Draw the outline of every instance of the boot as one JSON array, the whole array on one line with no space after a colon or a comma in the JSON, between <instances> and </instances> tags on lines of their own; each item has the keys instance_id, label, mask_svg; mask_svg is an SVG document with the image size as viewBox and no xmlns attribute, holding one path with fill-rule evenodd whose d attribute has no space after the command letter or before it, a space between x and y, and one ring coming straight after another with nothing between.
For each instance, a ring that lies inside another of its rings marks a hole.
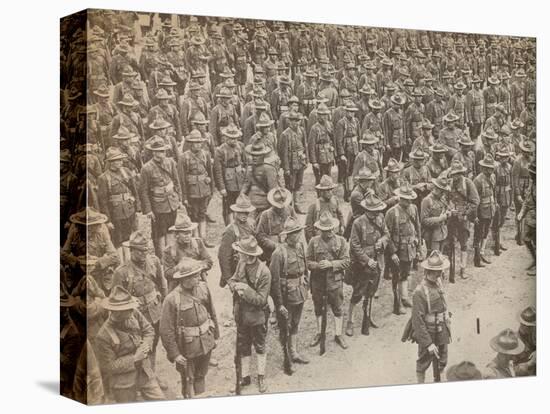
<instances>
[{"instance_id":1,"label":"boot","mask_svg":"<svg viewBox=\"0 0 550 414\"><path fill-rule=\"evenodd\" d=\"M362 325L361 330L361 334L367 336L369 336L370 332L369 333L370 321L369 304L370 300L369 298L365 298L363 303L364 309Z\"/></svg>"},{"instance_id":2,"label":"boot","mask_svg":"<svg viewBox=\"0 0 550 414\"><path fill-rule=\"evenodd\" d=\"M465 275L465 270L467 262L467 255L468 255L467 251L461 251L460 254L460 278L463 279L468 279L468 277L469 276Z\"/></svg>"},{"instance_id":3,"label":"boot","mask_svg":"<svg viewBox=\"0 0 550 414\"><path fill-rule=\"evenodd\" d=\"M207 241L206 227L206 223L207 222L203 221L201 222L200 222L198 227L199 229L199 236L202 240L206 248L213 248L214 246Z\"/></svg>"},{"instance_id":4,"label":"boot","mask_svg":"<svg viewBox=\"0 0 550 414\"><path fill-rule=\"evenodd\" d=\"M310 343L310 347L314 347L319 345L321 338L321 333L320 335L321 327L321 323L322 317L318 316L316 320L317 320L317 332Z\"/></svg>"},{"instance_id":5,"label":"boot","mask_svg":"<svg viewBox=\"0 0 550 414\"><path fill-rule=\"evenodd\" d=\"M369 303L369 326L376 329L379 328L379 325L373 320L372 315L372 308L373 300L374 299L370 298Z\"/></svg>"},{"instance_id":6,"label":"boot","mask_svg":"<svg viewBox=\"0 0 550 414\"><path fill-rule=\"evenodd\" d=\"M257 358L258 380L258 388L260 393L264 393L267 391L267 387L265 383L265 375L266 359L267 355L265 354L256 354Z\"/></svg>"},{"instance_id":7,"label":"boot","mask_svg":"<svg viewBox=\"0 0 550 414\"><path fill-rule=\"evenodd\" d=\"M496 256L500 256L500 249L501 251L500 242L500 238L499 234L494 234L493 236L494 244L493 249L495 257Z\"/></svg>"},{"instance_id":8,"label":"boot","mask_svg":"<svg viewBox=\"0 0 550 414\"><path fill-rule=\"evenodd\" d=\"M299 354L298 350L297 349L297 335L293 333L290 337L290 348L291 358L293 362L301 364L307 364L311 361L305 357Z\"/></svg>"},{"instance_id":9,"label":"boot","mask_svg":"<svg viewBox=\"0 0 550 414\"><path fill-rule=\"evenodd\" d=\"M485 266L485 265L481 263L480 247L474 247L474 266L480 268L484 268Z\"/></svg>"},{"instance_id":10,"label":"boot","mask_svg":"<svg viewBox=\"0 0 550 414\"><path fill-rule=\"evenodd\" d=\"M401 292L400 291L402 305L405 307L412 307L412 304L409 298L408 287L408 279L404 281L400 282L400 286Z\"/></svg>"},{"instance_id":11,"label":"boot","mask_svg":"<svg viewBox=\"0 0 550 414\"><path fill-rule=\"evenodd\" d=\"M480 250L480 255L481 261L482 261L487 264L491 264L491 260L490 262L485 256L485 250L487 242L487 240L486 238L482 240Z\"/></svg>"},{"instance_id":12,"label":"boot","mask_svg":"<svg viewBox=\"0 0 550 414\"><path fill-rule=\"evenodd\" d=\"M406 312L402 305L401 301L401 297L399 291L399 286L396 286L394 290L393 291L394 296L393 313L397 315L402 315L406 313Z\"/></svg>"},{"instance_id":13,"label":"boot","mask_svg":"<svg viewBox=\"0 0 550 414\"><path fill-rule=\"evenodd\" d=\"M350 302L350 305L348 315L348 321L347 321L345 334L348 336L352 337L354 334L354 310L355 304L354 304Z\"/></svg>"},{"instance_id":14,"label":"boot","mask_svg":"<svg viewBox=\"0 0 550 414\"><path fill-rule=\"evenodd\" d=\"M342 317L336 317L335 315L334 319L335 327L335 341L342 349L346 349L349 347L348 346L342 334L343 322L343 321Z\"/></svg>"},{"instance_id":15,"label":"boot","mask_svg":"<svg viewBox=\"0 0 550 414\"><path fill-rule=\"evenodd\" d=\"M251 357L249 356L245 356L241 357L241 371L242 377L241 386L247 386L251 384L250 369Z\"/></svg>"},{"instance_id":16,"label":"boot","mask_svg":"<svg viewBox=\"0 0 550 414\"><path fill-rule=\"evenodd\" d=\"M197 395L204 393L205 389L205 378L203 377L199 378L196 378L194 382L194 394Z\"/></svg>"},{"instance_id":17,"label":"boot","mask_svg":"<svg viewBox=\"0 0 550 414\"><path fill-rule=\"evenodd\" d=\"M417 383L422 384L420 383L425 383L425 373L423 372L418 372L416 373L417 379Z\"/></svg>"}]
</instances>

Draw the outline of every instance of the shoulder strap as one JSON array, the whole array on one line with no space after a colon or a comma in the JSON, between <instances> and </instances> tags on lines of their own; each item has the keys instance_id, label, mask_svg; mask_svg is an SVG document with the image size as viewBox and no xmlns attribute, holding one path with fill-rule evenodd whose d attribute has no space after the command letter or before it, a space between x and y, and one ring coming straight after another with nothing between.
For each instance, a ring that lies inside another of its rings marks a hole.
<instances>
[{"instance_id":1,"label":"shoulder strap","mask_svg":"<svg viewBox=\"0 0 550 414\"><path fill-rule=\"evenodd\" d=\"M421 285L423 290L426 297L427 305L428 309L428 313L431 313L431 303L430 298L429 291L427 287L423 282Z\"/></svg>"},{"instance_id":2,"label":"shoulder strap","mask_svg":"<svg viewBox=\"0 0 550 414\"><path fill-rule=\"evenodd\" d=\"M118 346L119 344L120 346L120 339L118 335L116 333L110 326L106 325L105 324L105 329L107 333L111 339L114 345Z\"/></svg>"}]
</instances>

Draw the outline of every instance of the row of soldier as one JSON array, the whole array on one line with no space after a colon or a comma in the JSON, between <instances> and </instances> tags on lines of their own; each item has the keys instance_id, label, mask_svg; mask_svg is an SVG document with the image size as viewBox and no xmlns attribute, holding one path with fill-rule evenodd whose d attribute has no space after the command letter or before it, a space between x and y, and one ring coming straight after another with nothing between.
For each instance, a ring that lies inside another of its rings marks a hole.
<instances>
[{"instance_id":1,"label":"row of soldier","mask_svg":"<svg viewBox=\"0 0 550 414\"><path fill-rule=\"evenodd\" d=\"M445 250L454 266L455 242L460 243L459 274L465 277L470 226L474 222L474 264L491 263L485 251L489 230L493 230L495 255L503 248L498 234L510 208L518 212L516 241L525 243L535 257L534 188L528 177L534 147L535 116L533 56L529 42L492 39L486 56L482 39L472 39L474 56L487 63L464 67L464 42L458 36L435 50L403 47L373 48L372 38L383 43L385 30L365 31L365 49L354 47L364 39L356 29L326 28L333 53L323 53L322 42L306 53L312 42L307 27L298 27L298 53L286 54L284 28L260 26L244 30L202 26L194 21L182 30L164 22L159 32L144 39L142 49L134 38L92 27L88 38L77 32L68 50L62 128L62 226L62 239L67 291L78 297L87 288L106 303L105 310L117 310L118 299L128 311L137 305L152 328L152 343L139 349L137 362L150 360L154 366L156 345L161 336L170 360L181 366L183 395L203 392L211 347L218 332L214 309L207 291L205 272L212 267L206 228L208 206L217 189L221 197L225 225L218 252L221 286L229 285L237 303L247 303L235 316L249 314L237 329L243 384L251 383L247 370L252 343L258 356L260 392L265 389L266 300L271 295L281 332L287 331L287 373L292 362L307 362L297 351L297 335L302 307L309 287L313 297L319 330L312 343L321 342L327 304L334 313L336 342L347 348L343 333L343 279L354 286L345 333L353 335L353 306L364 299L363 333L376 324L370 312L381 274L392 281L394 314L402 314L409 301L408 277L426 243L427 252ZM135 350L117 345L125 335L100 307L94 301L88 306L88 318L97 315L96 330L102 329L99 363L115 376L126 371L114 362ZM311 163L318 200L308 208L305 223L306 250L299 241L301 205L303 175ZM136 384L125 375L113 380L105 378L116 401L135 399ZM346 218L331 176L333 164L338 167L338 177L352 213ZM202 291L192 305L200 319L178 314L189 292ZM143 398L159 398L153 367L143 367L151 389L142 391ZM150 226L156 256L149 255L149 232L138 227L143 214ZM181 340L202 344L184 356L176 353ZM176 328L160 329L165 311ZM81 49L87 52L86 68L79 67ZM88 73L87 94L81 83L83 68ZM342 50L339 39L356 39ZM277 47L264 47L262 38L271 43L273 34ZM317 40L323 40L323 30L315 29ZM326 277L312 277L325 271Z\"/></svg>"}]
</instances>

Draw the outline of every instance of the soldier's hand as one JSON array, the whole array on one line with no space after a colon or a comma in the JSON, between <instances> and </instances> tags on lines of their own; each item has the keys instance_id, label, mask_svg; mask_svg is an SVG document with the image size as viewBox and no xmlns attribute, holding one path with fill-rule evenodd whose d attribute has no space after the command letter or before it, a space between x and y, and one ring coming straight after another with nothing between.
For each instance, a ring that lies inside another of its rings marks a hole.
<instances>
[{"instance_id":1,"label":"soldier's hand","mask_svg":"<svg viewBox=\"0 0 550 414\"><path fill-rule=\"evenodd\" d=\"M147 356L148 354L143 347L138 347L135 353L134 354L134 362L138 362L143 360L148 357Z\"/></svg>"},{"instance_id":2,"label":"soldier's hand","mask_svg":"<svg viewBox=\"0 0 550 414\"><path fill-rule=\"evenodd\" d=\"M523 215L521 212L517 215L517 219L518 221L522 221L523 217Z\"/></svg>"},{"instance_id":3,"label":"soldier's hand","mask_svg":"<svg viewBox=\"0 0 550 414\"><path fill-rule=\"evenodd\" d=\"M479 224L479 219L477 216L474 221L474 224Z\"/></svg>"},{"instance_id":4,"label":"soldier's hand","mask_svg":"<svg viewBox=\"0 0 550 414\"><path fill-rule=\"evenodd\" d=\"M326 260L322 260L319 264L320 268L323 270L330 268L332 268L332 263L330 261Z\"/></svg>"},{"instance_id":5,"label":"soldier's hand","mask_svg":"<svg viewBox=\"0 0 550 414\"><path fill-rule=\"evenodd\" d=\"M382 243L379 239L375 244L375 249L378 250L382 249L383 245L382 247Z\"/></svg>"},{"instance_id":6,"label":"soldier's hand","mask_svg":"<svg viewBox=\"0 0 550 414\"><path fill-rule=\"evenodd\" d=\"M368 266L372 269L376 269L378 264L377 261L373 260L374 259L369 259L368 262Z\"/></svg>"},{"instance_id":7,"label":"soldier's hand","mask_svg":"<svg viewBox=\"0 0 550 414\"><path fill-rule=\"evenodd\" d=\"M181 355L178 355L175 359L175 363L179 365L185 366L187 363L187 359Z\"/></svg>"},{"instance_id":8,"label":"soldier's hand","mask_svg":"<svg viewBox=\"0 0 550 414\"><path fill-rule=\"evenodd\" d=\"M393 262L396 266L399 266L400 262L400 260L398 256L394 253L391 257L391 258Z\"/></svg>"},{"instance_id":9,"label":"soldier's hand","mask_svg":"<svg viewBox=\"0 0 550 414\"><path fill-rule=\"evenodd\" d=\"M288 311L285 306L281 305L278 309L278 313L284 318L288 318Z\"/></svg>"},{"instance_id":10,"label":"soldier's hand","mask_svg":"<svg viewBox=\"0 0 550 414\"><path fill-rule=\"evenodd\" d=\"M227 195L227 191L225 189L221 189L223 190L220 190L220 194L222 197L226 197Z\"/></svg>"},{"instance_id":11,"label":"soldier's hand","mask_svg":"<svg viewBox=\"0 0 550 414\"><path fill-rule=\"evenodd\" d=\"M146 214L145 215L146 217L152 221L154 221L154 215L152 211L151 211Z\"/></svg>"},{"instance_id":12,"label":"soldier's hand","mask_svg":"<svg viewBox=\"0 0 550 414\"><path fill-rule=\"evenodd\" d=\"M347 159L343 154L340 158L341 161L346 162L347 162Z\"/></svg>"},{"instance_id":13,"label":"soldier's hand","mask_svg":"<svg viewBox=\"0 0 550 414\"><path fill-rule=\"evenodd\" d=\"M248 286L246 283L240 282L236 282L234 283L233 284L233 289L237 291L241 291L245 290Z\"/></svg>"},{"instance_id":14,"label":"soldier's hand","mask_svg":"<svg viewBox=\"0 0 550 414\"><path fill-rule=\"evenodd\" d=\"M432 342L432 344L428 346L428 351L438 359L440 358L438 347L434 344Z\"/></svg>"},{"instance_id":15,"label":"soldier's hand","mask_svg":"<svg viewBox=\"0 0 550 414\"><path fill-rule=\"evenodd\" d=\"M290 175L290 171L289 170L285 170L284 173L284 175L289 177Z\"/></svg>"},{"instance_id":16,"label":"soldier's hand","mask_svg":"<svg viewBox=\"0 0 550 414\"><path fill-rule=\"evenodd\" d=\"M524 199L520 196L517 197L518 203L522 204L524 200L522 200Z\"/></svg>"},{"instance_id":17,"label":"soldier's hand","mask_svg":"<svg viewBox=\"0 0 550 414\"><path fill-rule=\"evenodd\" d=\"M317 163L313 163L312 165L314 169L318 170L319 168L319 164Z\"/></svg>"}]
</instances>

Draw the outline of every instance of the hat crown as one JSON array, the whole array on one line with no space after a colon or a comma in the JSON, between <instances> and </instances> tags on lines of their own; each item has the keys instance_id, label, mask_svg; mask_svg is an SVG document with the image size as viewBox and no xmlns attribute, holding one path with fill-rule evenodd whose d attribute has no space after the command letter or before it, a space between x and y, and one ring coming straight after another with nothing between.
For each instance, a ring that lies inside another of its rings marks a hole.
<instances>
[{"instance_id":1,"label":"hat crown","mask_svg":"<svg viewBox=\"0 0 550 414\"><path fill-rule=\"evenodd\" d=\"M362 200L361 204L365 209L370 210L380 210L385 208L386 204L379 198L375 195L374 191L373 191L369 189L369 190Z\"/></svg>"},{"instance_id":2,"label":"hat crown","mask_svg":"<svg viewBox=\"0 0 550 414\"><path fill-rule=\"evenodd\" d=\"M130 235L129 243L129 247L132 248L147 249L149 245L149 240L146 236L142 231L139 230L134 232Z\"/></svg>"},{"instance_id":3,"label":"hat crown","mask_svg":"<svg viewBox=\"0 0 550 414\"><path fill-rule=\"evenodd\" d=\"M108 148L106 152L106 160L110 161L108 160L118 159L125 156L125 154L119 149L121 148L111 146L111 147Z\"/></svg>"},{"instance_id":4,"label":"hat crown","mask_svg":"<svg viewBox=\"0 0 550 414\"><path fill-rule=\"evenodd\" d=\"M460 173L464 172L464 168L463 164L460 160L454 159L451 164L450 173Z\"/></svg>"},{"instance_id":5,"label":"hat crown","mask_svg":"<svg viewBox=\"0 0 550 414\"><path fill-rule=\"evenodd\" d=\"M121 104L126 105L134 105L136 101L135 100L131 94L127 93L123 96L122 102L121 100L120 102Z\"/></svg>"},{"instance_id":6,"label":"hat crown","mask_svg":"<svg viewBox=\"0 0 550 414\"><path fill-rule=\"evenodd\" d=\"M497 336L495 341L497 345L505 351L510 350L514 350L518 347L519 343L519 338L516 332L508 328L504 330Z\"/></svg>"},{"instance_id":7,"label":"hat crown","mask_svg":"<svg viewBox=\"0 0 550 414\"><path fill-rule=\"evenodd\" d=\"M159 99L169 99L170 97L170 96L167 91L163 88L161 88L157 91L156 98Z\"/></svg>"},{"instance_id":8,"label":"hat crown","mask_svg":"<svg viewBox=\"0 0 550 414\"><path fill-rule=\"evenodd\" d=\"M134 301L129 292L126 289L119 285L116 285L112 290L108 298L108 303L115 306L118 305L124 305Z\"/></svg>"},{"instance_id":9,"label":"hat crown","mask_svg":"<svg viewBox=\"0 0 550 414\"><path fill-rule=\"evenodd\" d=\"M419 147L412 153L411 152L410 158L417 159L425 159L425 154L423 150Z\"/></svg>"},{"instance_id":10,"label":"hat crown","mask_svg":"<svg viewBox=\"0 0 550 414\"><path fill-rule=\"evenodd\" d=\"M271 190L271 197L274 203L278 204L282 204L286 202L290 194L287 189L286 190L282 188L278 187Z\"/></svg>"},{"instance_id":11,"label":"hat crown","mask_svg":"<svg viewBox=\"0 0 550 414\"><path fill-rule=\"evenodd\" d=\"M391 157L388 161L387 165L386 167L388 171L398 171L400 170L400 166L398 161L396 159L392 158Z\"/></svg>"},{"instance_id":12,"label":"hat crown","mask_svg":"<svg viewBox=\"0 0 550 414\"><path fill-rule=\"evenodd\" d=\"M319 223L320 227L328 228L329 227L333 227L334 223L332 214L327 210L326 210L320 215L319 219Z\"/></svg>"},{"instance_id":13,"label":"hat crown","mask_svg":"<svg viewBox=\"0 0 550 414\"><path fill-rule=\"evenodd\" d=\"M149 139L148 143L148 147L154 150L155 149L165 149L166 145L164 139L157 135L155 135Z\"/></svg>"},{"instance_id":14,"label":"hat crown","mask_svg":"<svg viewBox=\"0 0 550 414\"><path fill-rule=\"evenodd\" d=\"M333 186L333 182L332 177L331 177L327 175L323 175L320 180L319 185L321 187L328 187L332 188Z\"/></svg>"},{"instance_id":15,"label":"hat crown","mask_svg":"<svg viewBox=\"0 0 550 414\"><path fill-rule=\"evenodd\" d=\"M235 202L235 207L240 210L246 210L252 207L251 201L247 195L240 193Z\"/></svg>"},{"instance_id":16,"label":"hat crown","mask_svg":"<svg viewBox=\"0 0 550 414\"><path fill-rule=\"evenodd\" d=\"M416 194L413 189L410 183L406 181L400 185L398 192L400 197L403 196L407 197L411 196L416 196Z\"/></svg>"},{"instance_id":17,"label":"hat crown","mask_svg":"<svg viewBox=\"0 0 550 414\"><path fill-rule=\"evenodd\" d=\"M201 272L204 268L203 264L199 261L188 257L183 257L176 267L176 272L174 276L175 279L191 276Z\"/></svg>"},{"instance_id":18,"label":"hat crown","mask_svg":"<svg viewBox=\"0 0 550 414\"><path fill-rule=\"evenodd\" d=\"M529 306L522 311L520 315L521 319L521 323L527 322L527 323L531 324L535 324L536 322L536 310L533 306Z\"/></svg>"},{"instance_id":19,"label":"hat crown","mask_svg":"<svg viewBox=\"0 0 550 414\"><path fill-rule=\"evenodd\" d=\"M369 168L365 167L361 167L363 168L360 168L356 176L356 179L360 180L362 179L366 180L367 179L373 179L375 178L372 172Z\"/></svg>"},{"instance_id":20,"label":"hat crown","mask_svg":"<svg viewBox=\"0 0 550 414\"><path fill-rule=\"evenodd\" d=\"M197 111L194 116L192 120L192 122L202 122L206 121L205 115L201 112L203 111Z\"/></svg>"},{"instance_id":21,"label":"hat crown","mask_svg":"<svg viewBox=\"0 0 550 414\"><path fill-rule=\"evenodd\" d=\"M250 236L243 238L237 242L238 245L241 250L246 253L256 253L258 249L258 243L255 237L251 235Z\"/></svg>"},{"instance_id":22,"label":"hat crown","mask_svg":"<svg viewBox=\"0 0 550 414\"><path fill-rule=\"evenodd\" d=\"M491 153L487 153L484 158L480 161L480 164L483 166L492 167L495 165L495 161L493 156Z\"/></svg>"},{"instance_id":23,"label":"hat crown","mask_svg":"<svg viewBox=\"0 0 550 414\"><path fill-rule=\"evenodd\" d=\"M190 229L194 228L193 223L188 215L182 210L178 210L178 211L174 225L175 230L181 230Z\"/></svg>"},{"instance_id":24,"label":"hat crown","mask_svg":"<svg viewBox=\"0 0 550 414\"><path fill-rule=\"evenodd\" d=\"M289 216L285 221L283 229L283 231L289 233L289 232L293 232L293 230L297 230L295 231L301 230L301 228L300 224L296 218L291 216Z\"/></svg>"},{"instance_id":25,"label":"hat crown","mask_svg":"<svg viewBox=\"0 0 550 414\"><path fill-rule=\"evenodd\" d=\"M288 118L292 120L300 120L302 118L300 113L296 112L298 111L291 110L289 113Z\"/></svg>"},{"instance_id":26,"label":"hat crown","mask_svg":"<svg viewBox=\"0 0 550 414\"><path fill-rule=\"evenodd\" d=\"M427 263L429 267L436 268L443 267L445 263L445 258L442 253L438 250L433 250L430 254L427 259Z\"/></svg>"},{"instance_id":27,"label":"hat crown","mask_svg":"<svg viewBox=\"0 0 550 414\"><path fill-rule=\"evenodd\" d=\"M265 113L261 113L258 119L258 123L262 124L271 122L269 116Z\"/></svg>"},{"instance_id":28,"label":"hat crown","mask_svg":"<svg viewBox=\"0 0 550 414\"><path fill-rule=\"evenodd\" d=\"M228 137L232 138L236 138L241 136L242 134L240 130L235 124L232 123L228 125L228 126L221 129L222 134Z\"/></svg>"},{"instance_id":29,"label":"hat crown","mask_svg":"<svg viewBox=\"0 0 550 414\"><path fill-rule=\"evenodd\" d=\"M118 139L129 139L133 136L132 135L128 129L124 125L120 126L117 133L115 137Z\"/></svg>"}]
</instances>

